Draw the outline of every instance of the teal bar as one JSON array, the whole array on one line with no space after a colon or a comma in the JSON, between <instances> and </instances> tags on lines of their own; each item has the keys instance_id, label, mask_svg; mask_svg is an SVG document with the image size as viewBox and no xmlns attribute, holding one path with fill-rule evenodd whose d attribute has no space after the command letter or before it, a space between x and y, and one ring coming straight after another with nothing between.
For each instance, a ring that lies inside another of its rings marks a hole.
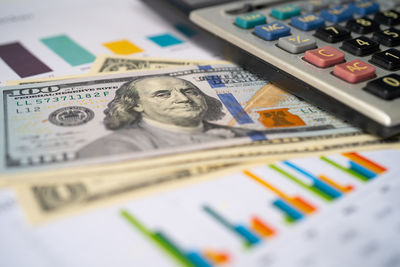
<instances>
[{"instance_id":1,"label":"teal bar","mask_svg":"<svg viewBox=\"0 0 400 267\"><path fill-rule=\"evenodd\" d=\"M197 33L194 29L183 23L177 23L175 26L176 29L186 36L190 38L196 35Z\"/></svg>"},{"instance_id":2,"label":"teal bar","mask_svg":"<svg viewBox=\"0 0 400 267\"><path fill-rule=\"evenodd\" d=\"M210 263L202 257L199 253L195 252L190 252L185 256L197 267L212 267L212 264Z\"/></svg>"},{"instance_id":3,"label":"teal bar","mask_svg":"<svg viewBox=\"0 0 400 267\"><path fill-rule=\"evenodd\" d=\"M214 210L210 207L206 205L204 207L203 205L203 210L207 213L217 221L228 229L234 232L236 232L235 228L236 227L229 222L229 221L224 218Z\"/></svg>"},{"instance_id":4,"label":"teal bar","mask_svg":"<svg viewBox=\"0 0 400 267\"><path fill-rule=\"evenodd\" d=\"M93 62L95 60L95 56L71 39L66 35L59 35L55 36L41 39L41 42L45 44L46 46L72 66L76 66L85 64Z\"/></svg>"}]
</instances>

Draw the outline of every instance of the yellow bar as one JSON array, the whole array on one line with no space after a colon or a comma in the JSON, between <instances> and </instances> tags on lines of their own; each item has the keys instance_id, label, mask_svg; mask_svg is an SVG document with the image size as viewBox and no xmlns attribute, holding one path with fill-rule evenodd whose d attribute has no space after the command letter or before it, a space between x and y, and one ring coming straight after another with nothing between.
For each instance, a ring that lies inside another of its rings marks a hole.
<instances>
[{"instance_id":1,"label":"yellow bar","mask_svg":"<svg viewBox=\"0 0 400 267\"><path fill-rule=\"evenodd\" d=\"M247 170L245 170L242 172L246 175L259 183L272 191L280 197L289 202L291 201L290 197L289 197L282 192L278 189L273 186L254 174Z\"/></svg>"},{"instance_id":2,"label":"yellow bar","mask_svg":"<svg viewBox=\"0 0 400 267\"><path fill-rule=\"evenodd\" d=\"M110 42L102 44L109 49L114 53L120 55L126 55L143 52L143 49L131 43L130 41L126 40L119 40L121 41Z\"/></svg>"},{"instance_id":3,"label":"yellow bar","mask_svg":"<svg viewBox=\"0 0 400 267\"><path fill-rule=\"evenodd\" d=\"M247 176L251 178L270 190L287 202L292 205L294 206L301 211L305 213L311 213L315 210L313 210L299 202L296 198L292 198L288 196L272 185L262 179L254 174L247 170L244 170L243 173Z\"/></svg>"},{"instance_id":4,"label":"yellow bar","mask_svg":"<svg viewBox=\"0 0 400 267\"><path fill-rule=\"evenodd\" d=\"M323 175L320 175L319 178L331 186L337 189L338 190L346 193L352 191L354 189L352 185L344 186L341 185L333 181L327 177Z\"/></svg>"},{"instance_id":5,"label":"yellow bar","mask_svg":"<svg viewBox=\"0 0 400 267\"><path fill-rule=\"evenodd\" d=\"M353 152L354 153L343 153L343 155L356 163L363 166L368 169L375 173L380 174L386 171L387 169L383 167L376 163L375 163L368 159L358 154Z\"/></svg>"}]
</instances>

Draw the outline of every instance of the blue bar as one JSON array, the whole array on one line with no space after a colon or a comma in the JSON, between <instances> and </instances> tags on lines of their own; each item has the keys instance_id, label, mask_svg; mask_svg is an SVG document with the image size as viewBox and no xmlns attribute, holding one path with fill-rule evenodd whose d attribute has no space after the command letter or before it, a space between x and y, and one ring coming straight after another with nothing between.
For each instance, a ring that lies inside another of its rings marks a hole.
<instances>
[{"instance_id":1,"label":"blue bar","mask_svg":"<svg viewBox=\"0 0 400 267\"><path fill-rule=\"evenodd\" d=\"M337 198L343 195L342 194L342 193L325 183L321 181L316 177L302 169L292 163L291 163L287 161L283 161L283 163L289 166L313 180L313 186L319 190L332 197L333 198Z\"/></svg>"},{"instance_id":2,"label":"blue bar","mask_svg":"<svg viewBox=\"0 0 400 267\"><path fill-rule=\"evenodd\" d=\"M175 28L183 34L188 37L192 37L198 33L194 30L194 29L183 23L177 23L176 25L175 23Z\"/></svg>"},{"instance_id":3,"label":"blue bar","mask_svg":"<svg viewBox=\"0 0 400 267\"><path fill-rule=\"evenodd\" d=\"M281 199L278 199L274 201L273 204L275 206L281 210L285 213L291 218L296 221L302 219L303 217L302 213L293 208Z\"/></svg>"},{"instance_id":4,"label":"blue bar","mask_svg":"<svg viewBox=\"0 0 400 267\"><path fill-rule=\"evenodd\" d=\"M239 124L253 123L252 119L249 116L246 112L241 105L231 93L226 93L222 94L218 94L218 96L228 110L235 119Z\"/></svg>"},{"instance_id":5,"label":"blue bar","mask_svg":"<svg viewBox=\"0 0 400 267\"><path fill-rule=\"evenodd\" d=\"M352 161L350 161L350 166L351 170L352 170L364 176L369 179L375 178L377 175L373 172L356 163Z\"/></svg>"},{"instance_id":6,"label":"blue bar","mask_svg":"<svg viewBox=\"0 0 400 267\"><path fill-rule=\"evenodd\" d=\"M313 187L317 188L320 192L321 191L326 194L332 197L333 198L337 198L343 195L341 193L335 189L331 187L325 183L319 180L314 180Z\"/></svg>"},{"instance_id":7,"label":"blue bar","mask_svg":"<svg viewBox=\"0 0 400 267\"><path fill-rule=\"evenodd\" d=\"M151 36L147 38L152 41L161 47L166 47L183 43L183 41L172 35L168 33L159 35L155 36Z\"/></svg>"},{"instance_id":8,"label":"blue bar","mask_svg":"<svg viewBox=\"0 0 400 267\"><path fill-rule=\"evenodd\" d=\"M200 256L197 252L190 252L185 256L197 267L211 267L214 266Z\"/></svg>"},{"instance_id":9,"label":"blue bar","mask_svg":"<svg viewBox=\"0 0 400 267\"><path fill-rule=\"evenodd\" d=\"M255 235L248 230L243 226L242 225L238 225L233 229L239 234L244 238L245 238L248 243L253 245L258 243L261 241L260 238Z\"/></svg>"}]
</instances>

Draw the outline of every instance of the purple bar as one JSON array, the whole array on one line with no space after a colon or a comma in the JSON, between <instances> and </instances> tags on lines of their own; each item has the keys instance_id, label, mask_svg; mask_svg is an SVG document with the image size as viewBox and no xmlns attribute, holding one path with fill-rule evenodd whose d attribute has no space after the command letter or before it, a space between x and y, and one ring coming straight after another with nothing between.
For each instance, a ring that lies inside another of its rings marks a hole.
<instances>
[{"instance_id":1,"label":"purple bar","mask_svg":"<svg viewBox=\"0 0 400 267\"><path fill-rule=\"evenodd\" d=\"M44 73L52 71L51 69L36 57L23 46L19 42L9 43L11 44L0 45L0 56L10 68L14 70L21 78L23 78Z\"/></svg>"}]
</instances>

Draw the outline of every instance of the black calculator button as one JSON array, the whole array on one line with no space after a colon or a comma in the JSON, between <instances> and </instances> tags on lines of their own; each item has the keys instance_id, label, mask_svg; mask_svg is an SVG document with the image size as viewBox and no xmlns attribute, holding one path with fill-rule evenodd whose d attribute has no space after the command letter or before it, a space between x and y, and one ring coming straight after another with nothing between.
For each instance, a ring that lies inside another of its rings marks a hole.
<instances>
[{"instance_id":1,"label":"black calculator button","mask_svg":"<svg viewBox=\"0 0 400 267\"><path fill-rule=\"evenodd\" d=\"M350 31L361 34L366 34L379 30L379 24L376 22L366 17L362 17L364 18L353 19L348 21L346 25L346 29L347 27Z\"/></svg>"},{"instance_id":2,"label":"black calculator button","mask_svg":"<svg viewBox=\"0 0 400 267\"><path fill-rule=\"evenodd\" d=\"M379 78L368 83L364 89L365 90L377 96L386 100L391 100L400 97L400 76L396 74L390 74L390 75Z\"/></svg>"},{"instance_id":3,"label":"black calculator button","mask_svg":"<svg viewBox=\"0 0 400 267\"><path fill-rule=\"evenodd\" d=\"M343 43L341 48L346 51L350 53L355 55L360 56L371 54L379 50L379 44L376 42L364 36L360 36L362 37L355 38L344 42Z\"/></svg>"},{"instance_id":4,"label":"black calculator button","mask_svg":"<svg viewBox=\"0 0 400 267\"><path fill-rule=\"evenodd\" d=\"M400 69L400 51L396 49L388 49L388 50L374 54L371 59L372 63L381 67L388 70L396 70Z\"/></svg>"},{"instance_id":5,"label":"black calculator button","mask_svg":"<svg viewBox=\"0 0 400 267\"><path fill-rule=\"evenodd\" d=\"M382 24L390 26L394 26L400 24L400 13L395 11L396 10L387 10L389 11L380 12L375 15L374 20L379 23Z\"/></svg>"},{"instance_id":6,"label":"black calculator button","mask_svg":"<svg viewBox=\"0 0 400 267\"><path fill-rule=\"evenodd\" d=\"M396 46L400 45L400 30L398 30L394 28L390 28L382 31L376 32L375 32L373 36L373 39L383 45L390 47Z\"/></svg>"},{"instance_id":7,"label":"black calculator button","mask_svg":"<svg viewBox=\"0 0 400 267\"><path fill-rule=\"evenodd\" d=\"M339 25L331 25L333 26L329 26L317 29L314 35L316 37L326 42L330 43L334 43L342 41L351 38L351 34L348 30L343 27Z\"/></svg>"}]
</instances>

